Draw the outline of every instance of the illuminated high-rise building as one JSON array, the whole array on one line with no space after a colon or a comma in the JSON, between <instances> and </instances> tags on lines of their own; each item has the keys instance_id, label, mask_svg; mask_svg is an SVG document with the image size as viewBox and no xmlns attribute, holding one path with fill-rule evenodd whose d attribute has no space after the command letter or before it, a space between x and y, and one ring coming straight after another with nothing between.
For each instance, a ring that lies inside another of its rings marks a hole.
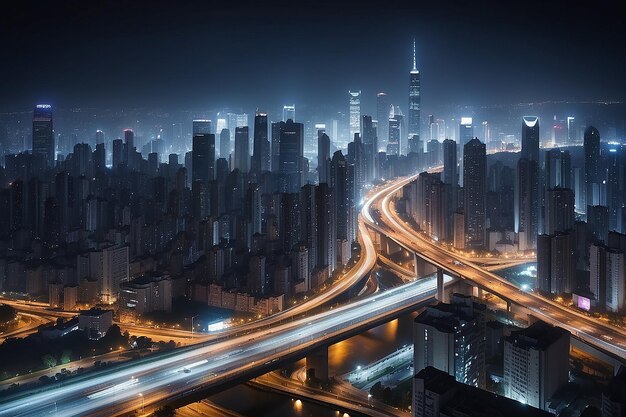
<instances>
[{"instance_id":1,"label":"illuminated high-rise building","mask_svg":"<svg viewBox=\"0 0 626 417\"><path fill-rule=\"evenodd\" d=\"M400 155L400 148L403 135L403 115L399 107L391 105L389 114L388 119L389 133L389 137L386 150L389 155Z\"/></svg>"},{"instance_id":2,"label":"illuminated high-rise building","mask_svg":"<svg viewBox=\"0 0 626 417\"><path fill-rule=\"evenodd\" d=\"M104 144L105 140L104 132L102 130L98 130L97 129L95 138L96 140L96 145L99 144Z\"/></svg>"},{"instance_id":3,"label":"illuminated high-rise building","mask_svg":"<svg viewBox=\"0 0 626 417\"><path fill-rule=\"evenodd\" d=\"M377 129L378 144L384 149L386 149L387 144L389 137L389 126L388 122L389 114L389 106L387 94L384 92L379 92L377 95L377 101L376 103L378 128ZM374 151L378 152L379 148Z\"/></svg>"},{"instance_id":4,"label":"illuminated high-rise building","mask_svg":"<svg viewBox=\"0 0 626 417\"><path fill-rule=\"evenodd\" d=\"M234 169L238 169L242 173L248 173L249 169L250 156L249 153L249 130L247 126L235 128L235 141L234 164Z\"/></svg>"},{"instance_id":5,"label":"illuminated high-rise building","mask_svg":"<svg viewBox=\"0 0 626 417\"><path fill-rule=\"evenodd\" d=\"M211 120L205 119L194 119L192 122L192 133L193 135L200 134L207 134L211 133L211 124L212 124Z\"/></svg>"},{"instance_id":6,"label":"illuminated high-rise building","mask_svg":"<svg viewBox=\"0 0 626 417\"><path fill-rule=\"evenodd\" d=\"M199 180L206 182L210 181L214 179L215 142L215 135L208 133L195 133L193 136L192 151L192 182Z\"/></svg>"},{"instance_id":7,"label":"illuminated high-rise building","mask_svg":"<svg viewBox=\"0 0 626 417\"><path fill-rule=\"evenodd\" d=\"M296 109L295 104L290 104L292 105L285 105L283 106L282 115L282 121L285 122L290 119L295 122L296 120Z\"/></svg>"},{"instance_id":8,"label":"illuminated high-rise building","mask_svg":"<svg viewBox=\"0 0 626 417\"><path fill-rule=\"evenodd\" d=\"M269 171L270 161L270 144L268 138L268 131L267 114L263 113L259 113L255 114L254 132L253 153L251 167L251 171L256 174L263 172Z\"/></svg>"},{"instance_id":9,"label":"illuminated high-rise building","mask_svg":"<svg viewBox=\"0 0 626 417\"><path fill-rule=\"evenodd\" d=\"M521 157L539 163L539 118L535 116L524 116L522 126L522 144Z\"/></svg>"},{"instance_id":10,"label":"illuminated high-rise building","mask_svg":"<svg viewBox=\"0 0 626 417\"><path fill-rule=\"evenodd\" d=\"M298 193L302 185L303 169L303 146L304 126L300 123L295 123L290 119L286 122L282 122L278 123L278 158L279 188L280 192L293 193Z\"/></svg>"},{"instance_id":11,"label":"illuminated high-rise building","mask_svg":"<svg viewBox=\"0 0 626 417\"><path fill-rule=\"evenodd\" d=\"M220 130L220 144L219 146L220 158L229 159L231 148L231 137L229 129L225 128Z\"/></svg>"},{"instance_id":12,"label":"illuminated high-rise building","mask_svg":"<svg viewBox=\"0 0 626 417\"><path fill-rule=\"evenodd\" d=\"M592 206L601 205L600 197L603 178L602 177L602 169L600 155L600 136L598 130L592 126L588 126L584 133L585 176L586 191L585 194L585 203L584 210L588 206Z\"/></svg>"},{"instance_id":13,"label":"illuminated high-rise building","mask_svg":"<svg viewBox=\"0 0 626 417\"><path fill-rule=\"evenodd\" d=\"M442 180L445 184L454 185L458 184L457 152L457 146L456 142L450 139L443 140L443 175Z\"/></svg>"},{"instance_id":14,"label":"illuminated high-rise building","mask_svg":"<svg viewBox=\"0 0 626 417\"><path fill-rule=\"evenodd\" d=\"M466 247L471 248L484 248L486 235L486 146L476 138L465 144L464 148L463 165L464 173L463 177L464 197L465 229Z\"/></svg>"},{"instance_id":15,"label":"illuminated high-rise building","mask_svg":"<svg viewBox=\"0 0 626 417\"><path fill-rule=\"evenodd\" d=\"M55 142L53 128L52 106L48 104L39 104L34 108L32 130L32 150L33 154L42 154L48 168L54 166L55 156Z\"/></svg>"},{"instance_id":16,"label":"illuminated high-rise building","mask_svg":"<svg viewBox=\"0 0 626 417\"><path fill-rule=\"evenodd\" d=\"M360 124L361 120L360 105L360 101L361 91L360 90L356 91L349 91L349 141L352 141L354 138L354 134L361 132Z\"/></svg>"},{"instance_id":17,"label":"illuminated high-rise building","mask_svg":"<svg viewBox=\"0 0 626 417\"><path fill-rule=\"evenodd\" d=\"M318 131L318 171L319 183L326 183L331 179L329 178L330 172L330 138L326 133Z\"/></svg>"},{"instance_id":18,"label":"illuminated high-rise building","mask_svg":"<svg viewBox=\"0 0 626 417\"><path fill-rule=\"evenodd\" d=\"M568 118L567 116L567 129L568 145L572 145L576 144L578 140L577 135L577 127L575 121L575 117L573 117L569 116Z\"/></svg>"},{"instance_id":19,"label":"illuminated high-rise building","mask_svg":"<svg viewBox=\"0 0 626 417\"><path fill-rule=\"evenodd\" d=\"M407 138L403 138L404 144L408 138L413 138L416 134L419 140L420 135L420 110L421 106L420 87L420 73L416 66L416 61L415 40L413 40L413 66L410 72L409 79L409 106L408 115ZM406 146L401 146L400 152L405 155L407 151Z\"/></svg>"},{"instance_id":20,"label":"illuminated high-rise building","mask_svg":"<svg viewBox=\"0 0 626 417\"><path fill-rule=\"evenodd\" d=\"M473 125L473 119L470 117L462 117L459 126L459 136L460 140L459 142L462 147L467 143L472 140L474 136Z\"/></svg>"}]
</instances>

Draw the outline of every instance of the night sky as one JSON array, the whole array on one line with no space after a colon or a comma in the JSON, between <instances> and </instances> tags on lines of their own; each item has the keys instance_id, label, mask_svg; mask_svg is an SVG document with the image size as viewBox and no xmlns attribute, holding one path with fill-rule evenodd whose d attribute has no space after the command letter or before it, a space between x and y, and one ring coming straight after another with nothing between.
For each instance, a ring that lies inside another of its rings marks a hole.
<instances>
[{"instance_id":1,"label":"night sky","mask_svg":"<svg viewBox=\"0 0 626 417\"><path fill-rule=\"evenodd\" d=\"M405 103L412 38L417 40L418 65L421 75L424 108L446 105L479 105L551 100L626 100L626 19L618 1L570 2L453 2L399 2L387 0L338 5L328 1L275 3L238 1L220 2L111 1L105 2L64 1L19 2L3 8L0 18L0 49L3 58L0 67L0 111L27 110L36 102L50 102L58 106L130 107L144 106L174 109L202 106L267 106L290 102L318 106L345 104L348 88L363 90L366 109L379 89L389 92L393 102Z\"/></svg>"}]
</instances>

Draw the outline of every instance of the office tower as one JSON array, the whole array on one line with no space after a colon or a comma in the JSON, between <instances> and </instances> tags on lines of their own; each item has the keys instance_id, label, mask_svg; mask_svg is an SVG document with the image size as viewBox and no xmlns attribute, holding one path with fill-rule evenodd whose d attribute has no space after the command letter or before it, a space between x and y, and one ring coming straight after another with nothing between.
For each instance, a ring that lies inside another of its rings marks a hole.
<instances>
[{"instance_id":1,"label":"office tower","mask_svg":"<svg viewBox=\"0 0 626 417\"><path fill-rule=\"evenodd\" d=\"M327 183L330 179L329 180L330 170L330 139L326 133L318 133L318 171L319 183Z\"/></svg>"},{"instance_id":2,"label":"office tower","mask_svg":"<svg viewBox=\"0 0 626 417\"><path fill-rule=\"evenodd\" d=\"M427 142L428 164L431 167L433 167L441 164L441 149L442 145L438 140L434 139Z\"/></svg>"},{"instance_id":3,"label":"office tower","mask_svg":"<svg viewBox=\"0 0 626 417\"><path fill-rule=\"evenodd\" d=\"M538 165L537 161L530 160L526 158L522 158L518 161L517 168L517 179L516 183L517 189L515 195L515 209L517 212L515 217L516 225L516 230L519 234L519 244L520 250L534 249L537 244L537 239L539 216L539 192Z\"/></svg>"},{"instance_id":4,"label":"office tower","mask_svg":"<svg viewBox=\"0 0 626 417\"><path fill-rule=\"evenodd\" d=\"M522 126L522 144L521 157L539 163L539 118L535 116L524 116Z\"/></svg>"},{"instance_id":5,"label":"office tower","mask_svg":"<svg viewBox=\"0 0 626 417\"><path fill-rule=\"evenodd\" d=\"M33 154L39 154L43 156L46 167L53 167L55 162L55 144L53 127L52 106L48 104L37 104L34 110L32 125L32 150Z\"/></svg>"},{"instance_id":6,"label":"office tower","mask_svg":"<svg viewBox=\"0 0 626 417\"><path fill-rule=\"evenodd\" d=\"M228 126L217 126L220 128L228 127L228 128L232 135L236 128L239 127L249 126L248 119L248 115L245 113L227 113ZM231 141L234 140L234 136L231 137Z\"/></svg>"},{"instance_id":7,"label":"office tower","mask_svg":"<svg viewBox=\"0 0 626 417\"><path fill-rule=\"evenodd\" d=\"M454 293L450 304L440 303L434 306L429 306L415 318L413 335L414 339L414 372L416 373L430 365L455 377L456 381L484 389L486 383L485 362L485 314L486 306L473 301L472 297Z\"/></svg>"},{"instance_id":8,"label":"office tower","mask_svg":"<svg viewBox=\"0 0 626 417\"><path fill-rule=\"evenodd\" d=\"M194 119L192 122L192 135L194 136L198 134L210 134L211 132L211 120L205 119Z\"/></svg>"},{"instance_id":9,"label":"office tower","mask_svg":"<svg viewBox=\"0 0 626 417\"><path fill-rule=\"evenodd\" d=\"M97 130L96 133L95 137L95 141L96 145L100 144L104 144L105 140L104 132L101 130Z\"/></svg>"},{"instance_id":10,"label":"office tower","mask_svg":"<svg viewBox=\"0 0 626 417\"><path fill-rule=\"evenodd\" d=\"M249 130L247 126L235 128L235 141L234 164L234 169L238 169L242 174L247 174L249 170L250 155L249 154Z\"/></svg>"},{"instance_id":11,"label":"office tower","mask_svg":"<svg viewBox=\"0 0 626 417\"><path fill-rule=\"evenodd\" d=\"M596 302L596 307L601 310L605 309L607 297L606 289L607 283L607 252L608 248L602 243L592 243L589 247L589 286L590 292L594 295Z\"/></svg>"},{"instance_id":12,"label":"office tower","mask_svg":"<svg viewBox=\"0 0 626 417\"><path fill-rule=\"evenodd\" d=\"M293 105L285 105L283 106L282 117L282 121L285 122L290 119L295 122L296 120L295 113L296 109L295 108L295 104L291 104Z\"/></svg>"},{"instance_id":13,"label":"office tower","mask_svg":"<svg viewBox=\"0 0 626 417\"><path fill-rule=\"evenodd\" d=\"M446 188L440 178L440 173L421 172L415 181L411 183L410 190L411 214L415 221L425 233L435 239L441 240L447 238L448 234L444 217L447 213L446 198L445 192Z\"/></svg>"},{"instance_id":14,"label":"office tower","mask_svg":"<svg viewBox=\"0 0 626 417\"><path fill-rule=\"evenodd\" d=\"M263 113L257 113L255 116L254 133L253 154L251 167L251 171L257 175L263 172L269 171L270 159L270 144L268 138L268 131L267 114Z\"/></svg>"},{"instance_id":15,"label":"office tower","mask_svg":"<svg viewBox=\"0 0 626 417\"><path fill-rule=\"evenodd\" d=\"M318 264L318 227L317 223L318 219L317 198L318 188L312 184L307 184L302 187L300 193L301 219L300 223L302 227L301 239L306 245L308 249L308 270L311 272Z\"/></svg>"},{"instance_id":16,"label":"office tower","mask_svg":"<svg viewBox=\"0 0 626 417\"><path fill-rule=\"evenodd\" d=\"M459 126L459 145L463 146L473 139L474 135L473 128L473 119L470 117L462 117Z\"/></svg>"},{"instance_id":17,"label":"office tower","mask_svg":"<svg viewBox=\"0 0 626 417\"><path fill-rule=\"evenodd\" d=\"M623 313L626 294L626 272L625 253L619 250L610 248L606 252L606 302L605 306L607 311L618 313Z\"/></svg>"},{"instance_id":18,"label":"office tower","mask_svg":"<svg viewBox=\"0 0 626 417\"><path fill-rule=\"evenodd\" d=\"M413 402L412 409L414 417L480 416L534 417L554 417L551 413L534 408L491 392L457 382L447 373L433 367L428 367L415 374L413 381Z\"/></svg>"},{"instance_id":19,"label":"office tower","mask_svg":"<svg viewBox=\"0 0 626 417\"><path fill-rule=\"evenodd\" d=\"M326 183L322 183L317 188L316 198L317 222L317 268L328 268L328 277L336 268L336 254L337 236L336 229L338 223L335 218L335 195L333 190Z\"/></svg>"},{"instance_id":20,"label":"office tower","mask_svg":"<svg viewBox=\"0 0 626 417\"><path fill-rule=\"evenodd\" d=\"M590 237L590 241L601 242L607 242L609 228L608 226L609 218L608 207L598 205L592 206L587 205L587 223L588 233Z\"/></svg>"},{"instance_id":21,"label":"office tower","mask_svg":"<svg viewBox=\"0 0 626 417\"><path fill-rule=\"evenodd\" d=\"M280 211L278 215L280 239L282 248L283 251L288 252L300 241L300 233L301 227L300 223L301 217L300 197L299 193L282 193L280 196Z\"/></svg>"},{"instance_id":22,"label":"office tower","mask_svg":"<svg viewBox=\"0 0 626 417\"><path fill-rule=\"evenodd\" d=\"M575 247L574 234L571 230L567 232L558 232L553 235L539 235L537 238L537 274L538 288L545 293L560 294L571 293L575 288L575 265L574 253Z\"/></svg>"},{"instance_id":23,"label":"office tower","mask_svg":"<svg viewBox=\"0 0 626 417\"><path fill-rule=\"evenodd\" d=\"M361 133L360 123L361 119L360 106L360 101L361 91L360 90L356 91L349 91L349 141L353 140L355 133Z\"/></svg>"},{"instance_id":24,"label":"office tower","mask_svg":"<svg viewBox=\"0 0 626 417\"><path fill-rule=\"evenodd\" d=\"M491 141L490 128L488 121L483 121L482 124L482 132L483 142L488 145Z\"/></svg>"},{"instance_id":25,"label":"office tower","mask_svg":"<svg viewBox=\"0 0 626 417\"><path fill-rule=\"evenodd\" d=\"M625 147L611 144L607 154L608 164L606 187L606 203L608 207L609 215L609 230L624 232L624 216L626 213L626 158L624 152Z\"/></svg>"},{"instance_id":26,"label":"office tower","mask_svg":"<svg viewBox=\"0 0 626 417\"><path fill-rule=\"evenodd\" d=\"M600 136L598 131L594 126L590 126L585 129L584 136L585 173L585 182L586 186L585 197L585 205L590 206L602 205L603 203L600 199L602 182L604 179L602 174L600 142ZM585 208L585 213L587 209Z\"/></svg>"},{"instance_id":27,"label":"office tower","mask_svg":"<svg viewBox=\"0 0 626 417\"><path fill-rule=\"evenodd\" d=\"M571 178L572 174L571 169L571 159L569 151L558 149L551 149L545 153L545 186L547 189L560 187L561 188L571 188L572 186Z\"/></svg>"},{"instance_id":28,"label":"office tower","mask_svg":"<svg viewBox=\"0 0 626 417\"><path fill-rule=\"evenodd\" d=\"M575 122L575 117L573 117L569 116L568 118L567 116L567 131L568 145L570 146L574 145L578 142L577 133L577 126Z\"/></svg>"},{"instance_id":29,"label":"office tower","mask_svg":"<svg viewBox=\"0 0 626 417\"><path fill-rule=\"evenodd\" d=\"M215 147L214 143L215 139L215 135L208 133L196 133L193 135L192 150L192 181L200 180L205 182L214 180L214 165Z\"/></svg>"},{"instance_id":30,"label":"office tower","mask_svg":"<svg viewBox=\"0 0 626 417\"><path fill-rule=\"evenodd\" d=\"M123 143L121 139L115 139L112 143L112 165L114 169L117 169L123 162Z\"/></svg>"},{"instance_id":31,"label":"office tower","mask_svg":"<svg viewBox=\"0 0 626 417\"><path fill-rule=\"evenodd\" d=\"M545 234L552 235L558 232L565 232L573 228L575 219L574 212L574 194L571 189L563 188L551 188L546 191L545 208Z\"/></svg>"},{"instance_id":32,"label":"office tower","mask_svg":"<svg viewBox=\"0 0 626 417\"><path fill-rule=\"evenodd\" d=\"M371 116L364 115L362 121L363 133L362 137L363 147L364 165L363 169L364 173L364 180L367 182L372 182L375 177L374 169L376 165L376 161L378 154L378 142L376 130Z\"/></svg>"},{"instance_id":33,"label":"office tower","mask_svg":"<svg viewBox=\"0 0 626 417\"><path fill-rule=\"evenodd\" d=\"M464 174L463 178L464 196L465 231L466 235L466 247L471 248L484 248L485 244L486 230L486 146L476 138L468 142L464 147L463 166Z\"/></svg>"},{"instance_id":34,"label":"office tower","mask_svg":"<svg viewBox=\"0 0 626 417\"><path fill-rule=\"evenodd\" d=\"M387 94L384 92L379 92L377 95L377 100L376 105L377 113L378 129L377 134L379 145L385 150L389 139L389 126L388 122L389 116L389 106ZM375 152L378 153L379 149L376 149Z\"/></svg>"},{"instance_id":35,"label":"office tower","mask_svg":"<svg viewBox=\"0 0 626 417\"><path fill-rule=\"evenodd\" d=\"M504 338L504 392L506 397L540 409L547 410L551 399L556 392L568 382L570 334L566 330L553 326L538 320L528 328L514 332Z\"/></svg>"},{"instance_id":36,"label":"office tower","mask_svg":"<svg viewBox=\"0 0 626 417\"><path fill-rule=\"evenodd\" d=\"M294 122L290 119L285 122L280 122L278 128L278 163L279 187L280 192L294 193L298 193L302 184L303 170L303 141L304 129L303 124Z\"/></svg>"},{"instance_id":37,"label":"office tower","mask_svg":"<svg viewBox=\"0 0 626 417\"><path fill-rule=\"evenodd\" d=\"M457 152L457 145L455 141L449 139L443 140L443 177L442 179L445 184L454 185L458 184Z\"/></svg>"},{"instance_id":38,"label":"office tower","mask_svg":"<svg viewBox=\"0 0 626 417\"><path fill-rule=\"evenodd\" d=\"M226 159L228 162L230 156L231 148L231 135L229 129L222 129L220 132L220 144L219 148L220 152L220 158Z\"/></svg>"},{"instance_id":39,"label":"office tower","mask_svg":"<svg viewBox=\"0 0 626 417\"><path fill-rule=\"evenodd\" d=\"M335 202L335 218L337 223L336 230L336 235L338 239L347 239L348 229L348 197L346 187L348 172L348 165L346 159L340 150L337 150L333 155L330 165L330 182L329 184L333 191Z\"/></svg>"},{"instance_id":40,"label":"office tower","mask_svg":"<svg viewBox=\"0 0 626 417\"><path fill-rule=\"evenodd\" d=\"M420 74L416 66L416 61L415 40L413 40L413 66L409 75L409 99L408 122L407 131L408 129L408 138L412 138L416 135L420 139L420 110L421 106L420 87ZM406 149L401 149L401 154L407 154Z\"/></svg>"},{"instance_id":41,"label":"office tower","mask_svg":"<svg viewBox=\"0 0 626 417\"><path fill-rule=\"evenodd\" d=\"M399 107L391 105L388 119L389 133L388 131L389 137L386 151L388 155L400 155L401 144L403 135L403 115Z\"/></svg>"}]
</instances>

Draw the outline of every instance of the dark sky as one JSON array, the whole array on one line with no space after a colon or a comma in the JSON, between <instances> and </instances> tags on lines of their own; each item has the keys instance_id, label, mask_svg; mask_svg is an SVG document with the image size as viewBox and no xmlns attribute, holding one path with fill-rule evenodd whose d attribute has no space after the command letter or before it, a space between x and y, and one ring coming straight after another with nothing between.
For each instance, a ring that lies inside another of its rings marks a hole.
<instances>
[{"instance_id":1,"label":"dark sky","mask_svg":"<svg viewBox=\"0 0 626 417\"><path fill-rule=\"evenodd\" d=\"M315 2L182 1L178 2L126 0L101 2L69 1L20 1L12 6L4 6L0 18L0 107L2 111L28 109L35 103L48 101L58 106L90 106L187 108L201 106L270 106L285 102L324 105L346 99L347 88L362 89L367 104L378 90L385 90L402 105L405 98L412 38L416 37L424 106L509 103L550 100L626 100L626 20L618 1L518 2L496 1L430 2L364 1L358 3L321 1Z\"/></svg>"}]
</instances>

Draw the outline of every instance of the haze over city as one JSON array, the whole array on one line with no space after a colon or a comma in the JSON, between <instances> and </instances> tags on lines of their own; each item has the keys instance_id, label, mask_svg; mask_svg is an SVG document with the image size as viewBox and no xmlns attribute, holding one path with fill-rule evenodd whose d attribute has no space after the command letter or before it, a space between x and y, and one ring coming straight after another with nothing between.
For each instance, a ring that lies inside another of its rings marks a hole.
<instances>
[{"instance_id":1,"label":"haze over city","mask_svg":"<svg viewBox=\"0 0 626 417\"><path fill-rule=\"evenodd\" d=\"M329 2L157 2L21 2L6 6L0 18L0 86L0 416L255 417L343 416L448 417L452 416L623 417L626 412L626 135L625 18L618 2Z\"/></svg>"}]
</instances>

